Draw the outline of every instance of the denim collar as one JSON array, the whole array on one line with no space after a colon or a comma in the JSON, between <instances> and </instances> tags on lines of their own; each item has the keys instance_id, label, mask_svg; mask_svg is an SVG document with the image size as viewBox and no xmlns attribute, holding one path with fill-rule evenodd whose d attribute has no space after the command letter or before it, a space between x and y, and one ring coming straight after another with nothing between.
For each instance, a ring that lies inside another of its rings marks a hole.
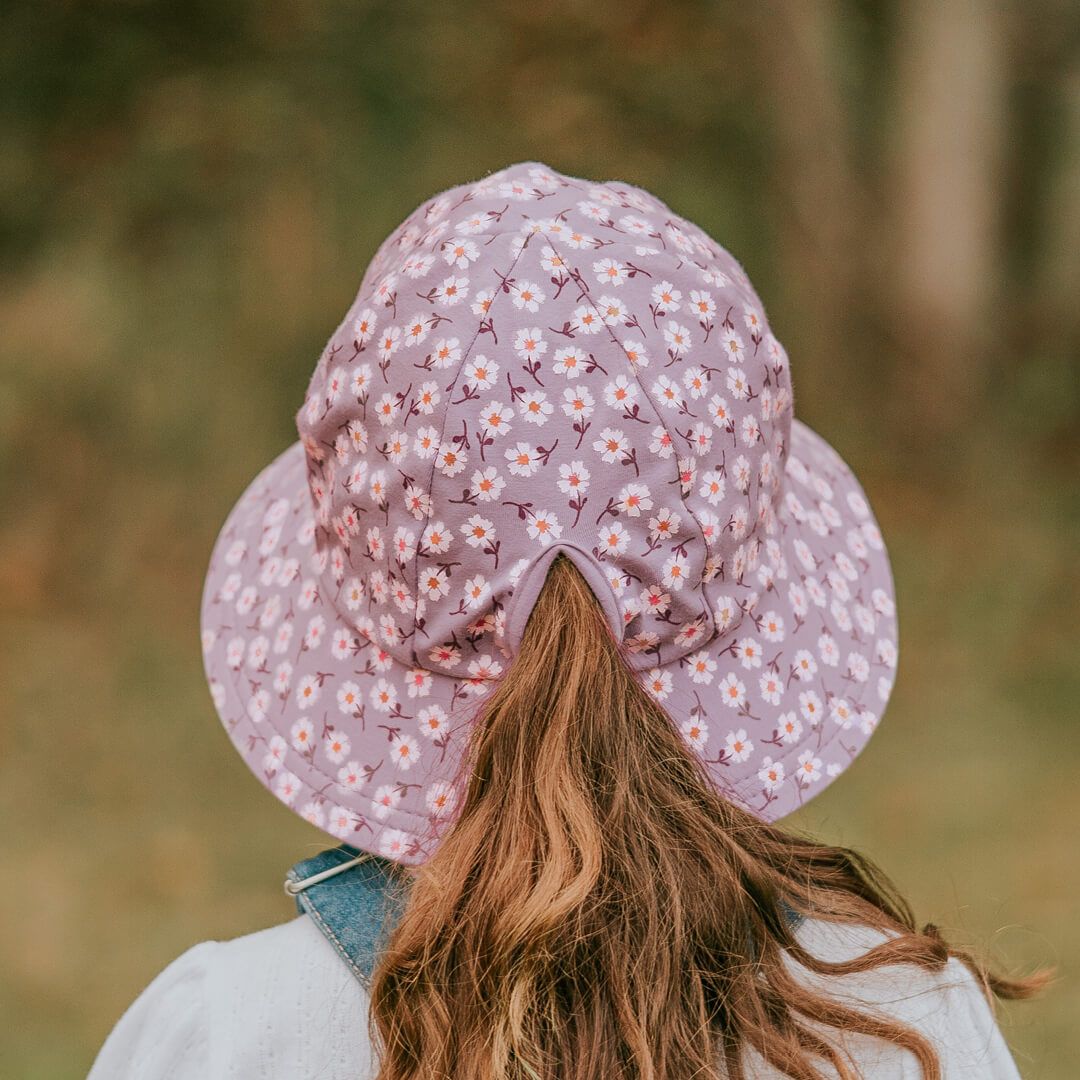
<instances>
[{"instance_id":1,"label":"denim collar","mask_svg":"<svg viewBox=\"0 0 1080 1080\"><path fill-rule=\"evenodd\" d=\"M398 863L371 853L364 853L346 843L297 863L287 871L285 889L295 899L298 911L309 915L363 985L368 986L378 956L388 941L407 901L410 879ZM294 892L295 887L306 880L332 870L365 855L363 861Z\"/></svg>"},{"instance_id":2,"label":"denim collar","mask_svg":"<svg viewBox=\"0 0 1080 1080\"><path fill-rule=\"evenodd\" d=\"M411 879L401 865L392 860L344 844L297 863L286 872L286 892L294 898L299 912L310 916L358 980L368 989L375 965L405 907ZM793 929L801 922L803 916L785 904L781 905ZM362 857L361 861L343 870L337 869ZM313 881L309 879L325 874L324 879Z\"/></svg>"}]
</instances>

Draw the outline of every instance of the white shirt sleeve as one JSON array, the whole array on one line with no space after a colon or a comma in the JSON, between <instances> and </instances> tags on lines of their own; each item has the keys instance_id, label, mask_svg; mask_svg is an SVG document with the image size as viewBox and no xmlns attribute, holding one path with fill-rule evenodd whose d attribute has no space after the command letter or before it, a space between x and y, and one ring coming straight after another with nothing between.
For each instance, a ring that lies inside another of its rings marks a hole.
<instances>
[{"instance_id":1,"label":"white shirt sleeve","mask_svg":"<svg viewBox=\"0 0 1080 1080\"><path fill-rule=\"evenodd\" d=\"M816 975L796 964L802 979L816 990L829 994L851 1007L890 1018L912 1028L929 1040L940 1058L943 1080L1020 1080L1020 1076L992 1010L974 975L960 959L952 958L937 973L909 964L891 964L844 976ZM839 1037L865 1074L881 1080L921 1080L922 1074L915 1057L909 1051L870 1036L841 1033ZM886 938L870 928L810 920L798 934L804 945L821 958L835 961L855 958ZM821 1029L824 1035L836 1037L835 1029Z\"/></svg>"},{"instance_id":2,"label":"white shirt sleeve","mask_svg":"<svg viewBox=\"0 0 1080 1080\"><path fill-rule=\"evenodd\" d=\"M204 985L208 962L220 943L207 941L191 947L160 972L126 1010L103 1044L88 1076L88 1080L207 1080L208 1050Z\"/></svg>"},{"instance_id":3,"label":"white shirt sleeve","mask_svg":"<svg viewBox=\"0 0 1080 1080\"><path fill-rule=\"evenodd\" d=\"M939 985L935 1005L922 1009L919 1027L938 1049L944 1080L1020 1080L1020 1075L987 999L974 975L959 959L951 958L936 979Z\"/></svg>"}]
</instances>

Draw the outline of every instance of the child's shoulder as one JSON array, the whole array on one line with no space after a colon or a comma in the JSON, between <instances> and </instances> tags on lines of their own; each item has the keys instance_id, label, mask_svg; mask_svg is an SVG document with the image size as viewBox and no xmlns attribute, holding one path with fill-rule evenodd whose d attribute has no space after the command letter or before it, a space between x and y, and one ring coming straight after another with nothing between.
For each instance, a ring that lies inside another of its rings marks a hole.
<instances>
[{"instance_id":1,"label":"child's shoulder","mask_svg":"<svg viewBox=\"0 0 1080 1080\"><path fill-rule=\"evenodd\" d=\"M816 974L800 969L822 989L857 987L860 995L868 1004L880 997L883 1001L895 1001L897 988L901 988L906 998L928 995L939 997L949 991L958 991L966 998L971 996L986 1001L978 982L968 967L957 958L952 958L935 970L909 963L888 963L844 975ZM830 963L842 963L858 959L876 947L896 937L897 933L858 923L839 922L812 917L802 920L796 932L797 939L811 955Z\"/></svg>"},{"instance_id":2,"label":"child's shoulder","mask_svg":"<svg viewBox=\"0 0 1080 1080\"><path fill-rule=\"evenodd\" d=\"M931 1041L943 1061L943 1075L1008 1080L1019 1077L1016 1068L995 1018L993 1009L976 977L964 962L954 957L933 970L912 963L885 963L862 971L836 975L811 972L791 957L788 960L799 979L810 988L862 1012L870 1012L913 1028ZM809 954L829 962L853 961L896 935L864 924L841 923L814 918L803 919L795 935ZM861 1061L915 1070L909 1074L917 1077L913 1058L895 1048L865 1037L847 1037ZM907 1077L908 1070L894 1074Z\"/></svg>"},{"instance_id":3,"label":"child's shoulder","mask_svg":"<svg viewBox=\"0 0 1080 1080\"><path fill-rule=\"evenodd\" d=\"M308 915L298 915L288 921L227 940L204 943L212 948L201 952L208 996L217 1001L246 1002L248 1015L261 1012L268 1018L288 1014L295 1008L306 1014L316 1007L325 1015L327 1003L333 1003L343 1021L352 1013L358 1014L367 1007L367 993Z\"/></svg>"},{"instance_id":4,"label":"child's shoulder","mask_svg":"<svg viewBox=\"0 0 1080 1080\"><path fill-rule=\"evenodd\" d=\"M129 1006L103 1045L87 1080L190 1080L226 1074L239 1063L254 1074L271 1077L323 1075L329 1078L365 1076L369 1060L367 1038L368 996L308 916L297 916L289 921L227 940L208 940L192 946L164 968Z\"/></svg>"}]
</instances>

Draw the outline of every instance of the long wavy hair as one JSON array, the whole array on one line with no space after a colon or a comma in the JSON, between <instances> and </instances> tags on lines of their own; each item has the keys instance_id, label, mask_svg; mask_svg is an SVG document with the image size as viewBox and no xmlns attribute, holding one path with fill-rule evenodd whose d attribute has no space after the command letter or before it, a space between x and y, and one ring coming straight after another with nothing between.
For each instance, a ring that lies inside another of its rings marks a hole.
<instances>
[{"instance_id":1,"label":"long wavy hair","mask_svg":"<svg viewBox=\"0 0 1080 1080\"><path fill-rule=\"evenodd\" d=\"M817 843L764 823L723 798L663 709L636 681L587 583L568 558L554 559L509 672L483 703L467 756L469 776L459 817L427 863L414 870L407 904L372 977L370 1022L374 1045L381 1043L380 1080L679 1080L747 1077L743 1051L750 1046L780 1073L798 1080L817 1080L826 1062L845 1080L858 1076L850 1057L820 1032L831 1028L885 1039L914 1053L927 1080L942 1077L932 1044L914 1029L815 992L796 979L783 961L784 952L814 973L842 975L900 962L937 972L955 955L975 973L989 999L1029 997L1047 981L1047 972L1015 980L994 975L967 953L950 947L931 924L918 929L909 906L873 863L851 850ZM829 964L806 951L793 932L791 912L880 929L890 937L857 959Z\"/></svg>"}]
</instances>

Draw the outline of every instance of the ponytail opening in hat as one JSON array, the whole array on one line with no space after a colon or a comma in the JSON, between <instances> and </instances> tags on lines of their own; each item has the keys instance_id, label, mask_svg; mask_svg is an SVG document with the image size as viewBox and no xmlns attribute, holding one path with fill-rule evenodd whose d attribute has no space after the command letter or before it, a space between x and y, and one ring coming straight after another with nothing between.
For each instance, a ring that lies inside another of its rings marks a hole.
<instances>
[{"instance_id":1,"label":"ponytail opening in hat","mask_svg":"<svg viewBox=\"0 0 1080 1080\"><path fill-rule=\"evenodd\" d=\"M636 680L593 592L574 563L561 552L554 557L507 677L481 705L463 768L468 775L460 814L430 859L414 870L409 902L373 975L371 1034L383 1047L378 1080L581 1080L758 1075L748 1063L762 1059L786 1076L813 1079L827 1062L842 1078L854 1078L854 1065L829 1034L837 1029L882 1039L911 1050L928 1079L942 1076L930 1041L913 1029L816 992L794 976L791 959L819 975L841 975L901 961L940 973L951 955L965 962L987 991L1005 998L1030 996L1045 979L1008 980L988 973L967 954L949 947L931 925L919 930L906 903L872 864L850 850L822 845L780 830L723 797L691 745L701 736L689 722L678 726ZM810 913L816 926L833 923L881 932L876 947L842 964L817 960L804 934Z\"/></svg>"}]
</instances>

